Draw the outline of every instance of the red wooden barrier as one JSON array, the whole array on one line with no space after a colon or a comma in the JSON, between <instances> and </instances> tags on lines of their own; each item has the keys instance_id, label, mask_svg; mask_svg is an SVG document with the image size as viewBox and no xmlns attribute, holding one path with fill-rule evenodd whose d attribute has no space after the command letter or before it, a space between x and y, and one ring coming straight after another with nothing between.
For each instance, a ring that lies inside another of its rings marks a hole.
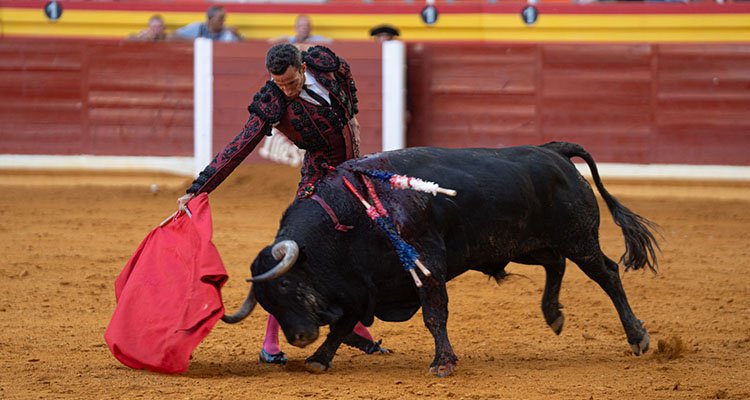
<instances>
[{"instance_id":1,"label":"red wooden barrier","mask_svg":"<svg viewBox=\"0 0 750 400\"><path fill-rule=\"evenodd\" d=\"M193 75L192 43L139 43L131 42L44 40L13 39L0 41L0 123L0 153L20 154L182 156L192 156Z\"/></svg>"},{"instance_id":2,"label":"red wooden barrier","mask_svg":"<svg viewBox=\"0 0 750 400\"><path fill-rule=\"evenodd\" d=\"M5 154L183 156L193 156L193 48L190 42L153 43L63 40L55 43L30 39L13 39L0 42L0 101L4 105L0 110L0 152ZM241 129L247 117L247 106L256 92L268 78L264 63L269 45L265 41L229 44L215 43L214 48L214 152L221 150ZM379 46L373 43L336 43L330 47L344 55L352 67L358 88L362 142L361 148L366 154L381 149L381 56ZM259 160L257 150L249 160Z\"/></svg>"},{"instance_id":3,"label":"red wooden barrier","mask_svg":"<svg viewBox=\"0 0 750 400\"><path fill-rule=\"evenodd\" d=\"M559 140L581 142L600 162L750 165L750 44L555 44L413 43L408 46L408 105L410 112L407 142L408 146L494 147ZM144 43L96 41L8 39L0 42L0 154L4 154L192 156L192 152L193 60L192 43ZM239 131L247 116L246 105L267 77L263 63L267 43L216 44L214 51L214 151L218 151ZM381 149L381 54L376 43L336 43L331 47L350 62L359 88L363 153Z\"/></svg>"},{"instance_id":4,"label":"red wooden barrier","mask_svg":"<svg viewBox=\"0 0 750 400\"><path fill-rule=\"evenodd\" d=\"M536 144L552 140L565 140L581 143L602 162L750 165L750 56L749 44L552 44L431 43L409 45L408 92L411 118L408 133L408 146L431 145L453 147L481 146L494 147L522 144Z\"/></svg>"}]
</instances>

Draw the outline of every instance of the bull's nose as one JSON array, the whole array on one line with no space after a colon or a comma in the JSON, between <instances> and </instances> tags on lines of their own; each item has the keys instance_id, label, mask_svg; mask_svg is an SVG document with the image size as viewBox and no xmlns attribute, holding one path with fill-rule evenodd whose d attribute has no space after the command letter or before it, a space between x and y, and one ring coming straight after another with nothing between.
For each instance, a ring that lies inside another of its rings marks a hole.
<instances>
[{"instance_id":1,"label":"bull's nose","mask_svg":"<svg viewBox=\"0 0 750 400\"><path fill-rule=\"evenodd\" d=\"M313 333L302 332L294 334L290 343L295 346L301 348L306 346L310 344L316 340L317 335Z\"/></svg>"}]
</instances>

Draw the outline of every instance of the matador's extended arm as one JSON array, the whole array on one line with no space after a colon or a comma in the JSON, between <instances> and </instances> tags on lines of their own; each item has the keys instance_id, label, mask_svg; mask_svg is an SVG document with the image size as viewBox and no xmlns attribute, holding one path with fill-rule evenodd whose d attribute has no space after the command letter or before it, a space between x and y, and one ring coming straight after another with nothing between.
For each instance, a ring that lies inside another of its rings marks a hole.
<instances>
[{"instance_id":1,"label":"matador's extended arm","mask_svg":"<svg viewBox=\"0 0 750 400\"><path fill-rule=\"evenodd\" d=\"M268 81L253 98L253 102L247 107L250 115L242 131L220 152L214 158L210 164L206 167L193 182L186 192L196 195L202 192L211 192L251 153L265 135L271 136L271 127L280 120L286 109L287 101L283 93L273 82Z\"/></svg>"}]
</instances>

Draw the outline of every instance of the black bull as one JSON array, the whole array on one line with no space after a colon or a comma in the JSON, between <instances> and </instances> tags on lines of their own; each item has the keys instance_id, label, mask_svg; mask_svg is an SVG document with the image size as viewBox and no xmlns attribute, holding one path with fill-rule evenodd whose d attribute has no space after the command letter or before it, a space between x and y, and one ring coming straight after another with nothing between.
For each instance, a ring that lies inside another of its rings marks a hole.
<instances>
[{"instance_id":1,"label":"black bull","mask_svg":"<svg viewBox=\"0 0 750 400\"><path fill-rule=\"evenodd\" d=\"M329 214L315 201L308 198L295 200L284 214L273 246L263 249L251 266L254 284L240 312L224 319L235 323L249 314L256 300L278 319L289 343L303 348L317 339L321 325L330 325L330 334L305 364L314 372L328 369L339 346L352 340L350 334L358 320L369 326L375 317L385 321L408 321L422 306L424 322L435 340L435 356L429 369L440 377L452 373L457 360L447 335L448 301L446 282L470 269L480 271L500 280L508 262L543 265L547 276L541 306L545 320L557 335L561 332L564 320L558 298L567 258L572 261L607 293L617 310L631 347L636 356L648 350L649 335L629 306L618 272L618 264L603 254L599 242L599 209L592 189L569 159L578 156L588 163L594 183L624 235L625 252L621 259L626 269L656 268L657 243L649 228L653 224L626 208L604 189L592 157L579 145L559 141L539 146L527 146L498 149L460 149L414 148L377 154L343 164L318 184L316 193L328 203L343 224L355 227L347 232L336 230ZM343 175L366 193L356 169L378 169L431 181L458 191L456 198L388 188L386 183L374 182L378 193L401 230L401 236L418 250L422 262L431 272L431 277L422 277L423 287L417 288L399 260L389 239L365 213L362 204L341 184Z\"/></svg>"}]
</instances>

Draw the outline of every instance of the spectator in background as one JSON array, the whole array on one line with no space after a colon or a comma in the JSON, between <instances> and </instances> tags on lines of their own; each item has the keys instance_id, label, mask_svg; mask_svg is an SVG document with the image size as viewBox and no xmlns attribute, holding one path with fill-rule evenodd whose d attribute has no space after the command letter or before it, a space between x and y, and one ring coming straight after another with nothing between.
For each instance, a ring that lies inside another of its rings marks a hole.
<instances>
[{"instance_id":1,"label":"spectator in background","mask_svg":"<svg viewBox=\"0 0 750 400\"><path fill-rule=\"evenodd\" d=\"M382 43L382 42L396 39L400 34L399 30L393 26L388 24L382 24L374 27L370 30L370 34L377 42Z\"/></svg>"},{"instance_id":2,"label":"spectator in background","mask_svg":"<svg viewBox=\"0 0 750 400\"><path fill-rule=\"evenodd\" d=\"M225 26L226 12L222 6L215 5L208 8L206 14L207 18L206 22L197 22L189 24L180 28L175 31L174 37L179 39L192 40L198 38L206 38L217 41L226 42L234 42L242 40L235 28L228 28Z\"/></svg>"},{"instance_id":3,"label":"spectator in background","mask_svg":"<svg viewBox=\"0 0 750 400\"><path fill-rule=\"evenodd\" d=\"M148 21L148 27L135 34L132 35L128 38L132 40L147 41L162 41L167 39L164 20L161 15L155 14L150 17Z\"/></svg>"},{"instance_id":4,"label":"spectator in background","mask_svg":"<svg viewBox=\"0 0 750 400\"><path fill-rule=\"evenodd\" d=\"M295 44L314 43L328 43L332 42L332 39L322 36L312 34L312 23L308 15L298 15L295 21L295 36L283 36L269 40L272 44L289 43ZM307 47L306 45L301 47Z\"/></svg>"}]
</instances>

